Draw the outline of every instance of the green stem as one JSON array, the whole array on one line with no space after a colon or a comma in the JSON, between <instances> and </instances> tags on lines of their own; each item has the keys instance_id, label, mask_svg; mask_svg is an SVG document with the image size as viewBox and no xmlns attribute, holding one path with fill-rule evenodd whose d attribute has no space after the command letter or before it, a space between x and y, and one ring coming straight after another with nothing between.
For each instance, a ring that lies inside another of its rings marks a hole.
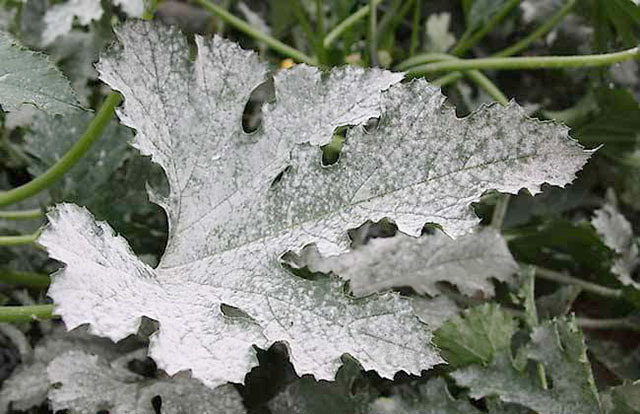
<instances>
[{"instance_id":1,"label":"green stem","mask_svg":"<svg viewBox=\"0 0 640 414\"><path fill-rule=\"evenodd\" d=\"M29 322L40 319L50 319L54 317L53 312L53 304L47 304L45 305L21 306L0 306L0 322Z\"/></svg>"},{"instance_id":2,"label":"green stem","mask_svg":"<svg viewBox=\"0 0 640 414\"><path fill-rule=\"evenodd\" d=\"M415 0L414 3L414 10L412 22L412 28L410 42L410 52L409 50L410 55L414 55L419 45L420 25L421 10L421 6L422 0Z\"/></svg>"},{"instance_id":3,"label":"green stem","mask_svg":"<svg viewBox=\"0 0 640 414\"><path fill-rule=\"evenodd\" d=\"M49 275L32 272L22 272L9 269L0 269L0 283L24 286L32 288L46 288L50 282Z\"/></svg>"},{"instance_id":4,"label":"green stem","mask_svg":"<svg viewBox=\"0 0 640 414\"><path fill-rule=\"evenodd\" d=\"M574 56L519 57L503 57L472 59L465 59L451 60L432 63L415 67L409 70L407 74L408 77L418 77L433 73L445 71L498 69L498 70L535 69L579 67L588 67L605 66L638 57L640 55L639 48L635 47L630 49L615 53Z\"/></svg>"},{"instance_id":5,"label":"green stem","mask_svg":"<svg viewBox=\"0 0 640 414\"><path fill-rule=\"evenodd\" d=\"M514 55L527 48L529 45L549 32L568 14L575 5L577 0L570 0L546 22L529 35L519 41L513 45L491 55L491 57L506 57ZM462 78L463 74L459 72L453 72L436 79L434 82L441 86L445 86ZM423 60L422 55L418 55L406 60L399 65L400 70L405 70L411 67L423 64L429 61Z\"/></svg>"},{"instance_id":6,"label":"green stem","mask_svg":"<svg viewBox=\"0 0 640 414\"><path fill-rule=\"evenodd\" d=\"M492 81L481 72L476 70L473 70L463 73L473 81L489 95L503 106L507 105L509 101L507 97L503 93ZM440 53L431 53L427 56L425 53L424 58L434 62L457 60L459 59L451 55ZM437 80L432 82L433 85L440 86Z\"/></svg>"},{"instance_id":7,"label":"green stem","mask_svg":"<svg viewBox=\"0 0 640 414\"><path fill-rule=\"evenodd\" d=\"M9 236L0 236L0 246L8 247L13 246L28 245L34 243L40 235L39 231L32 234L25 235Z\"/></svg>"},{"instance_id":8,"label":"green stem","mask_svg":"<svg viewBox=\"0 0 640 414\"><path fill-rule=\"evenodd\" d=\"M465 74L498 103L504 106L508 105L509 100L499 88L485 75L479 71L469 71L465 73Z\"/></svg>"},{"instance_id":9,"label":"green stem","mask_svg":"<svg viewBox=\"0 0 640 414\"><path fill-rule=\"evenodd\" d=\"M623 294L622 290L609 288L590 282L556 271L536 266L532 267L535 271L536 276L552 281L564 284L574 285L579 287L586 291L588 291L598 295L613 298L621 298ZM532 265L527 264L526 266L532 266Z\"/></svg>"},{"instance_id":10,"label":"green stem","mask_svg":"<svg viewBox=\"0 0 640 414\"><path fill-rule=\"evenodd\" d=\"M292 59L312 65L316 65L316 60L308 56L302 52L283 43L271 36L258 30L243 20L235 16L220 6L207 0L195 0L195 2L208 11L217 16L224 21L238 30L259 41L263 42L274 50Z\"/></svg>"},{"instance_id":11,"label":"green stem","mask_svg":"<svg viewBox=\"0 0 640 414\"><path fill-rule=\"evenodd\" d=\"M506 48L495 54L492 56L499 57L506 57L514 55L525 49L535 41L548 33L561 21L568 15L575 5L577 0L569 0L568 2L543 24L527 36L511 46Z\"/></svg>"},{"instance_id":12,"label":"green stem","mask_svg":"<svg viewBox=\"0 0 640 414\"><path fill-rule=\"evenodd\" d=\"M84 134L80 138L62 158L41 175L35 178L31 181L21 186L5 192L0 192L0 207L6 206L21 201L42 191L53 184L78 162L100 136L114 113L114 109L122 100L121 96L115 92L111 92L106 99L92 120Z\"/></svg>"},{"instance_id":13,"label":"green stem","mask_svg":"<svg viewBox=\"0 0 640 414\"><path fill-rule=\"evenodd\" d=\"M371 7L372 2L375 8L383 0L370 0L370 3L362 7L355 12L333 28L325 37L323 42L324 48L329 48L333 42L339 38L341 34L345 32L359 21L369 14Z\"/></svg>"},{"instance_id":14,"label":"green stem","mask_svg":"<svg viewBox=\"0 0 640 414\"><path fill-rule=\"evenodd\" d=\"M461 56L474 46L491 31L511 12L511 10L519 4L521 0L509 0L504 6L499 13L495 15L479 30L468 36L464 36L458 44L451 50L451 54L455 56Z\"/></svg>"},{"instance_id":15,"label":"green stem","mask_svg":"<svg viewBox=\"0 0 640 414\"><path fill-rule=\"evenodd\" d=\"M376 4L375 0L369 0L370 11L369 16L369 44L370 46L369 55L370 53L369 60L371 66L378 66L377 55L377 11Z\"/></svg>"},{"instance_id":16,"label":"green stem","mask_svg":"<svg viewBox=\"0 0 640 414\"><path fill-rule=\"evenodd\" d=\"M29 210L22 210L4 211L0 211L0 219L13 220L27 220L36 219L44 217L44 213L42 209L31 209Z\"/></svg>"}]
</instances>

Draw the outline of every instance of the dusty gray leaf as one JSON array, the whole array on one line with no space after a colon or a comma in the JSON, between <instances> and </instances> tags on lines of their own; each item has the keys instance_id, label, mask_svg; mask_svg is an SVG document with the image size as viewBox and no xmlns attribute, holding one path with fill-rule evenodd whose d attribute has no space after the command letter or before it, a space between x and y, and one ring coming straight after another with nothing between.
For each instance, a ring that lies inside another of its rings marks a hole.
<instances>
[{"instance_id":1,"label":"dusty gray leaf","mask_svg":"<svg viewBox=\"0 0 640 414\"><path fill-rule=\"evenodd\" d=\"M44 16L44 29L42 35L42 45L47 46L54 42L58 36L68 34L71 30L75 17L80 25L88 25L92 21L100 19L103 14L103 10L99 0L68 0L67 2L55 5L48 9Z\"/></svg>"},{"instance_id":2,"label":"dusty gray leaf","mask_svg":"<svg viewBox=\"0 0 640 414\"><path fill-rule=\"evenodd\" d=\"M459 386L470 388L470 397L477 399L489 396L494 396L507 403L515 403L531 409L540 414L557 414L562 413L585 414L594 414L602 412L586 352L586 347L581 333L574 319L561 319L546 322L533 331L531 341L518 357L514 360L508 347L495 354L492 360L487 365L472 365L455 371L451 374ZM542 363L549 378L549 389L543 389L534 370L528 370L526 362L526 358Z\"/></svg>"},{"instance_id":3,"label":"dusty gray leaf","mask_svg":"<svg viewBox=\"0 0 640 414\"><path fill-rule=\"evenodd\" d=\"M327 273L332 272L349 281L353 293L357 296L363 296L397 287L412 287L417 293L435 296L441 293L436 285L440 282L447 282L458 287L461 293L470 296L480 292L488 296L493 296L494 288L490 278L505 282L513 280L513 276L519 269L500 233L488 228L478 232L453 239L439 231L432 235L424 235L418 238L399 233L393 237L372 239L365 245L339 256L324 258L307 248L303 259L311 271Z\"/></svg>"},{"instance_id":4,"label":"dusty gray leaf","mask_svg":"<svg viewBox=\"0 0 640 414\"><path fill-rule=\"evenodd\" d=\"M142 314L158 321L160 328L151 341L150 354L169 374L188 369L210 387L227 381L240 382L256 361L252 345L266 348L275 341L285 341L298 373L312 373L319 379L334 378L341 354L348 353L385 378L400 370L417 373L442 361L430 344L431 332L414 317L410 302L392 293L353 300L343 294L341 282L331 279L312 281L294 277L280 266L280 256L314 242L323 254L340 254L348 247L347 229L388 216L405 233L417 236L425 222L437 222L453 235L467 233L477 221L468 205L490 188L516 193L522 186L535 193L544 181L564 186L590 156L568 136L566 128L528 119L517 105L488 107L461 121L452 110L442 108L444 97L422 80L391 87L387 93L379 94L401 75L349 67L337 69L323 78L319 70L302 65L277 73L275 80L276 102L265 109L262 128L253 135L244 134L241 125L242 113L253 87L262 82L267 71L254 54L217 37L207 40L196 36L197 54L193 61L186 39L175 31L148 23L130 21L118 33L122 45L99 63L100 78L125 96L125 106L119 113L122 122L138 131L133 144L165 169L170 189L168 197L155 197L168 214L170 234L166 251L156 270L142 263L108 225L96 222L86 210L63 204L50 214L50 225L39 240L67 269L54 276L49 293L69 328L89 322L92 332L118 340L137 330ZM328 143L336 126L356 124L376 115L382 118L376 130L368 133L361 125L349 130L339 163L322 166L320 144ZM221 308L224 303L247 316L226 316Z\"/></svg>"},{"instance_id":5,"label":"dusty gray leaf","mask_svg":"<svg viewBox=\"0 0 640 414\"><path fill-rule=\"evenodd\" d=\"M632 287L636 289L640 289L640 283L636 282L632 277L632 273L638 264L640 264L640 255L638 243L634 237L631 224L617 209L614 205L607 203L600 209L596 211L591 223L603 240L605 245L615 252L619 257L615 259L614 263L611 270L618 278L622 284Z\"/></svg>"},{"instance_id":6,"label":"dusty gray leaf","mask_svg":"<svg viewBox=\"0 0 640 414\"><path fill-rule=\"evenodd\" d=\"M152 414L156 413L151 400L156 396L160 396L162 403L162 412L168 414L191 413L216 414L240 414L245 412L240 396L232 386L228 385L212 390L195 380L180 377L168 380L146 380L138 375L115 366L99 356L79 350L71 350L57 357L48 365L47 372L50 382L54 385L49 392L52 408L56 411L66 409L71 413L86 414L93 414L101 410L108 410L115 413L132 414Z\"/></svg>"},{"instance_id":7,"label":"dusty gray leaf","mask_svg":"<svg viewBox=\"0 0 640 414\"><path fill-rule=\"evenodd\" d=\"M433 298L427 298L418 296L413 298L412 305L416 316L433 330L437 329L447 320L455 316L459 313L460 309L456 303L447 296L443 295Z\"/></svg>"},{"instance_id":8,"label":"dusty gray leaf","mask_svg":"<svg viewBox=\"0 0 640 414\"><path fill-rule=\"evenodd\" d=\"M8 34L0 31L0 103L5 111L16 111L24 104L31 104L50 114L66 114L79 110L76 96L68 81L62 74L49 60L45 55L27 50L22 47Z\"/></svg>"},{"instance_id":9,"label":"dusty gray leaf","mask_svg":"<svg viewBox=\"0 0 640 414\"><path fill-rule=\"evenodd\" d=\"M26 411L30 408L41 404L46 400L50 386L47 376L47 366L57 356L70 350L81 349L101 355L104 359L114 359L117 354L112 342L108 340L88 335L80 331L76 331L68 333L56 332L45 339L35 347L33 358L22 363L3 384L0 393L0 414L6 413L10 404L13 409Z\"/></svg>"}]
</instances>

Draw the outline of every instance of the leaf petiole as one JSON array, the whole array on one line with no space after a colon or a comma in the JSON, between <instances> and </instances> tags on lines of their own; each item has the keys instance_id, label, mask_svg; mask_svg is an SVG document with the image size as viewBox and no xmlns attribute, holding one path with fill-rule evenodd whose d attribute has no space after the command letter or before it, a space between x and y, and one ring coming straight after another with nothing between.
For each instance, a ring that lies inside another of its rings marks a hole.
<instances>
[{"instance_id":1,"label":"leaf petiole","mask_svg":"<svg viewBox=\"0 0 640 414\"><path fill-rule=\"evenodd\" d=\"M640 52L637 46L623 51L604 54L597 54L578 56L555 56L533 57L499 57L487 58L450 60L426 64L415 67L409 70L407 74L408 77L418 77L433 73L445 71L497 69L498 70L543 69L554 68L587 67L605 66L631 59L639 57Z\"/></svg>"},{"instance_id":2,"label":"leaf petiole","mask_svg":"<svg viewBox=\"0 0 640 414\"><path fill-rule=\"evenodd\" d=\"M54 318L53 311L53 304L47 304L43 305L21 306L0 306L0 322L30 322L36 320L50 319Z\"/></svg>"},{"instance_id":3,"label":"leaf petiole","mask_svg":"<svg viewBox=\"0 0 640 414\"><path fill-rule=\"evenodd\" d=\"M74 166L91 147L100 136L114 113L114 109L122 100L121 96L116 92L111 92L105 100L101 107L92 120L84 134L80 138L62 158L41 175L37 177L25 184L5 192L0 192L0 207L6 206L21 201L42 191L52 185Z\"/></svg>"},{"instance_id":4,"label":"leaf petiole","mask_svg":"<svg viewBox=\"0 0 640 414\"><path fill-rule=\"evenodd\" d=\"M44 217L44 211L41 209L32 209L28 210L16 210L0 211L0 219L13 220L27 220L36 219Z\"/></svg>"}]
</instances>

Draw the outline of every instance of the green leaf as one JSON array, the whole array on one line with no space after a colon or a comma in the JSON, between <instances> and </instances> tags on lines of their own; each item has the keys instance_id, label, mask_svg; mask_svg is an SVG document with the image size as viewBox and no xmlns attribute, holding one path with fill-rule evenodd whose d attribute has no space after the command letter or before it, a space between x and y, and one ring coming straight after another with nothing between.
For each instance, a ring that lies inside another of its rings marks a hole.
<instances>
[{"instance_id":1,"label":"green leaf","mask_svg":"<svg viewBox=\"0 0 640 414\"><path fill-rule=\"evenodd\" d=\"M23 48L8 34L0 31L0 104L5 111L16 111L24 104L31 104L50 114L68 114L79 110L76 96L68 81L50 61L46 56Z\"/></svg>"},{"instance_id":2,"label":"green leaf","mask_svg":"<svg viewBox=\"0 0 640 414\"><path fill-rule=\"evenodd\" d=\"M485 364L491 361L496 354L509 349L511 338L517 327L517 323L510 315L495 304L484 304L466 311L461 315L447 321L434 333L434 343L439 347L444 358L452 367L460 367L476 363Z\"/></svg>"},{"instance_id":3,"label":"green leaf","mask_svg":"<svg viewBox=\"0 0 640 414\"><path fill-rule=\"evenodd\" d=\"M636 414L640 413L640 381L632 383L627 383L623 385L612 388L605 393L603 400L603 405L608 408L607 414Z\"/></svg>"},{"instance_id":4,"label":"green leaf","mask_svg":"<svg viewBox=\"0 0 640 414\"><path fill-rule=\"evenodd\" d=\"M577 414L602 413L598 394L596 390L587 356L583 337L574 319L549 320L533 331L530 343L520 350L515 362L509 347L503 348L500 352L496 352L492 360L486 365L474 365L454 371L451 375L459 386L469 388L471 397L475 399L494 396L504 402L518 404L531 409L540 414L572 413ZM549 389L544 389L534 370L529 368L524 359L529 359L542 363L548 377Z\"/></svg>"},{"instance_id":5,"label":"green leaf","mask_svg":"<svg viewBox=\"0 0 640 414\"><path fill-rule=\"evenodd\" d=\"M282 267L280 257L314 242L323 255L344 253L349 246L348 229L387 217L404 233L417 237L426 222L438 224L451 235L464 235L479 222L469 205L490 189L514 193L524 187L536 194L543 182L565 186L590 155L567 136L567 128L530 119L518 105L486 107L461 121L451 109L443 108L445 96L422 80L395 85L403 76L376 69L342 67L325 74L304 64L276 74L274 81L276 101L265 106L262 127L251 136L242 132L241 117L252 89L264 80L266 69L254 55L221 38L195 38L195 52L182 34L154 24L130 21L119 29L120 42L98 65L101 79L126 97L120 116L123 123L138 130L133 144L165 170L170 189L166 197L154 196L167 212L170 232L166 250L156 269L143 264L106 223L97 223L85 209L63 203L49 215L50 224L39 240L52 257L66 264L65 270L55 276L48 293L69 328L89 322L94 332L117 340L136 332L142 315L158 320L160 329L151 339L150 356L169 373L190 369L195 377L212 386L230 381L239 383L256 362L254 345L264 349L277 341L286 341L296 370L323 379L334 378L342 354L349 353L366 369L390 379L399 369L414 374L442 362L431 342L431 331L414 316L410 301L392 292L355 299L344 294L343 282L334 279L308 280L294 276ZM337 163L323 167L321 146L330 142L335 128L351 126ZM381 118L375 130L367 131L362 124L373 117Z\"/></svg>"}]
</instances>

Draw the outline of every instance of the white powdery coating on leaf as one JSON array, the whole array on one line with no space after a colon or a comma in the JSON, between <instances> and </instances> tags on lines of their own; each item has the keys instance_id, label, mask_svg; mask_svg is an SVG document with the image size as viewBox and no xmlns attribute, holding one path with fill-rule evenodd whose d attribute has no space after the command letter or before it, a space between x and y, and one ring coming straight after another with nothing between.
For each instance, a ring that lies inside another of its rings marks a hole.
<instances>
[{"instance_id":1,"label":"white powdery coating on leaf","mask_svg":"<svg viewBox=\"0 0 640 414\"><path fill-rule=\"evenodd\" d=\"M519 268L509 251L505 241L499 233L491 229L486 229L480 232L452 239L441 232L416 238L400 233L393 237L372 239L367 244L340 256L325 258L310 253L304 258L311 271L332 272L349 281L351 289L356 296L363 296L397 287L410 287L419 293L435 296L440 293L436 283L447 282L457 286L461 293L470 296L480 292L492 297L494 289L490 278L505 282L510 281Z\"/></svg>"},{"instance_id":2,"label":"white powdery coating on leaf","mask_svg":"<svg viewBox=\"0 0 640 414\"><path fill-rule=\"evenodd\" d=\"M605 204L602 208L596 211L591 223L603 240L604 244L621 257L616 258L612 267L612 272L617 275L621 283L636 289L640 289L640 283L636 282L632 277L633 270L640 264L640 255L638 245L634 239L633 230L631 224L617 209L613 204Z\"/></svg>"},{"instance_id":3,"label":"white powdery coating on leaf","mask_svg":"<svg viewBox=\"0 0 640 414\"><path fill-rule=\"evenodd\" d=\"M114 0L114 4L118 5L128 16L132 17L141 18L144 12L144 0Z\"/></svg>"},{"instance_id":4,"label":"white powdery coating on leaf","mask_svg":"<svg viewBox=\"0 0 640 414\"><path fill-rule=\"evenodd\" d=\"M125 105L119 114L123 123L138 130L134 145L165 169L170 189L168 196L158 200L168 214L170 234L166 251L157 269L144 266L106 224L97 224L85 210L68 205L58 206L40 240L52 256L68 266L54 278L49 292L68 327L90 323L92 331L116 340L136 331L141 315L158 320L160 328L150 344L150 354L169 374L188 369L210 387L227 381L240 382L256 361L252 345L266 348L276 341L286 341L297 372L314 374L318 379L332 379L345 352L386 378L401 370L417 373L442 361L431 344L431 332L414 316L410 302L393 293L357 299L344 296L340 280L309 281L293 276L281 267L280 256L314 242L322 253L342 254L348 246L347 229L388 216L405 232L416 235L425 221L437 222L454 235L468 232L477 221L468 205L490 188L514 192L525 186L535 193L543 181L564 186L589 156L567 136L567 129L527 119L518 106L486 108L467 119L459 121L451 110L442 110L443 95L422 81L388 87L400 76L379 71L343 67L322 79L317 70L301 65L276 77L276 102L266 108L262 128L250 136L241 131L242 113L251 92L264 78L267 71L254 54L217 37L208 41L196 36L197 56L192 60L186 38L172 30L144 22L129 22L118 33L121 44L99 63L100 78L125 96ZM350 132L339 163L323 167L319 145L329 141L332 130L341 123L357 123L380 115L379 128L368 134L359 126ZM226 315L223 305L236 308L247 317Z\"/></svg>"},{"instance_id":5,"label":"white powdery coating on leaf","mask_svg":"<svg viewBox=\"0 0 640 414\"><path fill-rule=\"evenodd\" d=\"M111 363L99 356L78 350L73 350L56 357L47 367L47 375L50 382L57 385L49 390L49 397L54 411L67 410L72 414L92 414L104 409L119 414L152 414L156 412L151 401L156 395L161 398L162 413L167 414L193 413L212 414L246 414L240 395L230 384L211 390L198 381L189 378L179 377L163 380L149 380L118 366L117 362Z\"/></svg>"},{"instance_id":6,"label":"white powdery coating on leaf","mask_svg":"<svg viewBox=\"0 0 640 414\"><path fill-rule=\"evenodd\" d=\"M54 42L57 37L64 35L70 32L72 28L74 18L77 18L80 25L88 25L91 21L100 19L103 14L103 10L99 0L70 0L65 3L55 5L48 10L44 17L44 22L45 26L42 35L42 42L45 47Z\"/></svg>"}]
</instances>

